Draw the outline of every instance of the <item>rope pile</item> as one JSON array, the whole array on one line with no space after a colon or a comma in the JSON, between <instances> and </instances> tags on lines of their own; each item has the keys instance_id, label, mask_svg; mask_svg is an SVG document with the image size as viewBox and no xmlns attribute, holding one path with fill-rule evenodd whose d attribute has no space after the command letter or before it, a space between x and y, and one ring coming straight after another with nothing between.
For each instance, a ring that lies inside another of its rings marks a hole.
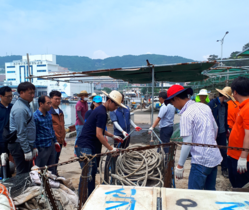
<instances>
[{"instance_id":1,"label":"rope pile","mask_svg":"<svg viewBox=\"0 0 249 210\"><path fill-rule=\"evenodd\" d=\"M146 186L149 180L158 182L152 186L158 187L164 185L162 172L164 161L163 156L154 149L149 150L145 150L137 152L138 151L127 152L119 155L116 162L116 173L111 175L115 180L115 185L119 184L131 186ZM133 148L141 147L145 146L140 144L136 144L128 147L129 149Z\"/></svg>"}]
</instances>

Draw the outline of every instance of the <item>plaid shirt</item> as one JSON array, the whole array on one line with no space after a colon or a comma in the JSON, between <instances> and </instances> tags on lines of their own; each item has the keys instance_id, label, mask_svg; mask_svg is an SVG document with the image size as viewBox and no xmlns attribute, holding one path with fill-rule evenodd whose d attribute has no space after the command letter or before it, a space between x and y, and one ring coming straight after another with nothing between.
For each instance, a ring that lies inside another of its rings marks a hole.
<instances>
[{"instance_id":1,"label":"plaid shirt","mask_svg":"<svg viewBox=\"0 0 249 210\"><path fill-rule=\"evenodd\" d=\"M45 116L42 113L39 109L35 111L33 115L36 126L36 139L34 147L50 147L51 145L52 140L53 140L55 144L57 142L55 134L52 123L52 116L47 112Z\"/></svg>"}]
</instances>

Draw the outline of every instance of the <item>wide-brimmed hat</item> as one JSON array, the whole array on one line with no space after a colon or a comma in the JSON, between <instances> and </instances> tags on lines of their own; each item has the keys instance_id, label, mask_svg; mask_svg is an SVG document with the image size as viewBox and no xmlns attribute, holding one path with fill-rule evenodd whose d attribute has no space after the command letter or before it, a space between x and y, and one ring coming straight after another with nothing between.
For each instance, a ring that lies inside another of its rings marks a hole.
<instances>
[{"instance_id":1,"label":"wide-brimmed hat","mask_svg":"<svg viewBox=\"0 0 249 210\"><path fill-rule=\"evenodd\" d=\"M101 92L103 93L109 98L112 100L117 104L122 107L127 109L127 107L121 103L123 98L122 95L119 91L114 90L109 93L109 94L104 91Z\"/></svg>"},{"instance_id":2,"label":"wide-brimmed hat","mask_svg":"<svg viewBox=\"0 0 249 210\"><path fill-rule=\"evenodd\" d=\"M93 98L93 102L100 103L102 102L102 97L100 96L96 96Z\"/></svg>"},{"instance_id":3,"label":"wide-brimmed hat","mask_svg":"<svg viewBox=\"0 0 249 210\"><path fill-rule=\"evenodd\" d=\"M78 95L78 97L80 97L84 95L88 96L89 95L91 94L89 93L85 90L81 91Z\"/></svg>"},{"instance_id":4,"label":"wide-brimmed hat","mask_svg":"<svg viewBox=\"0 0 249 210\"><path fill-rule=\"evenodd\" d=\"M203 95L207 96L208 94L207 90L205 89L201 89L199 93L196 95L200 95L198 96Z\"/></svg>"},{"instance_id":5,"label":"wide-brimmed hat","mask_svg":"<svg viewBox=\"0 0 249 210\"><path fill-rule=\"evenodd\" d=\"M89 98L90 100L94 98L94 97L98 95L96 93L92 93L91 97L90 95Z\"/></svg>"},{"instance_id":6,"label":"wide-brimmed hat","mask_svg":"<svg viewBox=\"0 0 249 210\"><path fill-rule=\"evenodd\" d=\"M170 101L172 99L176 96L180 94L181 93L185 92L190 95L193 95L193 89L191 88L186 88L186 90L183 86L179 85L173 85L168 89L167 94L167 99L163 102L167 105Z\"/></svg>"},{"instance_id":7,"label":"wide-brimmed hat","mask_svg":"<svg viewBox=\"0 0 249 210\"><path fill-rule=\"evenodd\" d=\"M232 91L231 87L227 87L229 86L226 87L221 90L219 89L215 89L224 96L228 98L229 99L234 100L232 101L236 101L234 97L232 95Z\"/></svg>"}]
</instances>

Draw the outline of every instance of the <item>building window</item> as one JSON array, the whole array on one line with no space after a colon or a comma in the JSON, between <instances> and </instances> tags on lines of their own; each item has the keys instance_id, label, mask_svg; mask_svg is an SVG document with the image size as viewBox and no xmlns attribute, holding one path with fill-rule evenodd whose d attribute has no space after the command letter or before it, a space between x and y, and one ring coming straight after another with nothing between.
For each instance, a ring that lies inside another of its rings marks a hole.
<instances>
[{"instance_id":1,"label":"building window","mask_svg":"<svg viewBox=\"0 0 249 210\"><path fill-rule=\"evenodd\" d=\"M42 78L37 78L37 80L45 80Z\"/></svg>"},{"instance_id":2,"label":"building window","mask_svg":"<svg viewBox=\"0 0 249 210\"><path fill-rule=\"evenodd\" d=\"M45 65L37 65L37 67L43 67L47 65Z\"/></svg>"},{"instance_id":3,"label":"building window","mask_svg":"<svg viewBox=\"0 0 249 210\"><path fill-rule=\"evenodd\" d=\"M15 73L15 71L7 71L7 73Z\"/></svg>"},{"instance_id":4,"label":"building window","mask_svg":"<svg viewBox=\"0 0 249 210\"><path fill-rule=\"evenodd\" d=\"M46 70L37 70L37 72L46 72Z\"/></svg>"},{"instance_id":5,"label":"building window","mask_svg":"<svg viewBox=\"0 0 249 210\"><path fill-rule=\"evenodd\" d=\"M7 68L15 68L15 66L7 66Z\"/></svg>"},{"instance_id":6,"label":"building window","mask_svg":"<svg viewBox=\"0 0 249 210\"><path fill-rule=\"evenodd\" d=\"M16 81L16 79L12 78L14 79L11 78L6 80L9 81Z\"/></svg>"}]
</instances>

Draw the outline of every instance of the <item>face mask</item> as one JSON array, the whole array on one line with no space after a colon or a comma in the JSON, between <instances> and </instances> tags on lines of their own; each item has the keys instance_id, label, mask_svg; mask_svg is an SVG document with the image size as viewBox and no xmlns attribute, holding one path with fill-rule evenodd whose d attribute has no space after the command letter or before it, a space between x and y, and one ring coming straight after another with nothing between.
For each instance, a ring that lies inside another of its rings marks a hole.
<instances>
[{"instance_id":1,"label":"face mask","mask_svg":"<svg viewBox=\"0 0 249 210\"><path fill-rule=\"evenodd\" d=\"M88 101L88 97L84 97L84 101Z\"/></svg>"}]
</instances>

